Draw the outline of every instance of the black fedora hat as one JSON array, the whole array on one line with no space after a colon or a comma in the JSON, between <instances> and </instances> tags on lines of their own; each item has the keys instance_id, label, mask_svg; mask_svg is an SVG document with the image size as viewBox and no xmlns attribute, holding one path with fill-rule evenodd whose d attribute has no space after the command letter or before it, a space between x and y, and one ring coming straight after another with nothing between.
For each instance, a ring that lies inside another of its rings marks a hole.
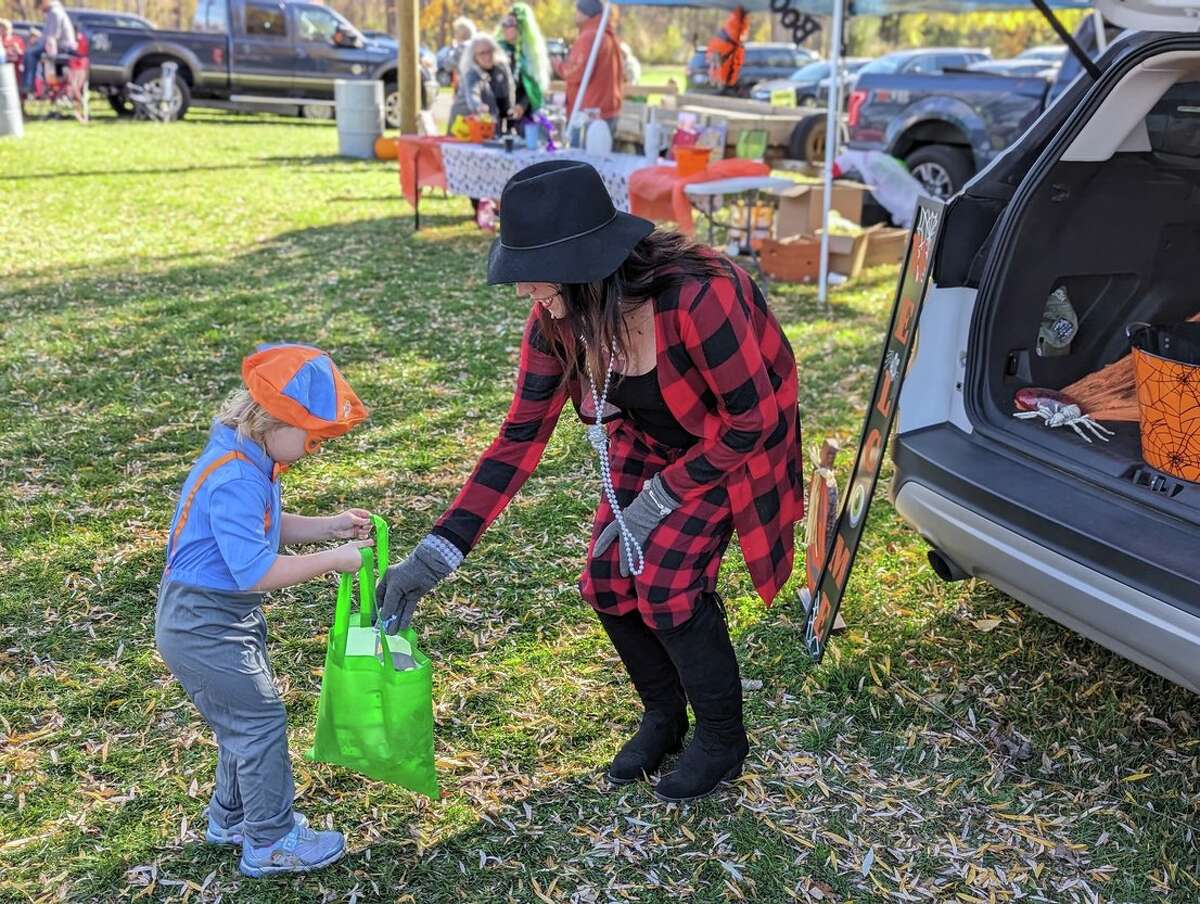
<instances>
[{"instance_id":1,"label":"black fedora hat","mask_svg":"<svg viewBox=\"0 0 1200 904\"><path fill-rule=\"evenodd\" d=\"M493 285L520 282L581 283L597 282L615 273L634 247L655 228L652 222L616 210L598 172L588 163L568 160L553 160L532 165L512 176L502 192L500 237L491 246L488 268L488 282Z\"/></svg>"}]
</instances>

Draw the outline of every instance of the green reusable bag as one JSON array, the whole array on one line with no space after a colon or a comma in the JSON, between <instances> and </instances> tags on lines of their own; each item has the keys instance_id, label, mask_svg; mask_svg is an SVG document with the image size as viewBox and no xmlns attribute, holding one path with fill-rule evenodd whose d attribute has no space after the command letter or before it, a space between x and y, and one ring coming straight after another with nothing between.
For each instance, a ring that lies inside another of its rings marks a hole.
<instances>
[{"instance_id":1,"label":"green reusable bag","mask_svg":"<svg viewBox=\"0 0 1200 904\"><path fill-rule=\"evenodd\" d=\"M395 784L436 799L440 796L434 760L431 662L417 647L415 633L409 628L390 638L372 626L376 577L372 548L362 549L363 564L358 574L359 611L351 613L353 576L342 574L322 681L314 742L306 759L343 766L371 778ZM388 567L388 534L386 522L372 515L380 575ZM397 670L395 661L413 666Z\"/></svg>"}]
</instances>

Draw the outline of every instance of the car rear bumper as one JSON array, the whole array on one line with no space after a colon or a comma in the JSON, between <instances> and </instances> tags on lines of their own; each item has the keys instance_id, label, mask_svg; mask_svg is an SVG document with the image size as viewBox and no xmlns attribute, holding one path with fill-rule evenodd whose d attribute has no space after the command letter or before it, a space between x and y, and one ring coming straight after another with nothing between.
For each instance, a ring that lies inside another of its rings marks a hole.
<instances>
[{"instance_id":1,"label":"car rear bumper","mask_svg":"<svg viewBox=\"0 0 1200 904\"><path fill-rule=\"evenodd\" d=\"M896 474L891 491L899 514L964 572L979 577L1066 626L1174 682L1200 694L1200 558L1194 530L1111 500L1059 473L984 448L958 429L944 425L899 437L896 444Z\"/></svg>"}]
</instances>

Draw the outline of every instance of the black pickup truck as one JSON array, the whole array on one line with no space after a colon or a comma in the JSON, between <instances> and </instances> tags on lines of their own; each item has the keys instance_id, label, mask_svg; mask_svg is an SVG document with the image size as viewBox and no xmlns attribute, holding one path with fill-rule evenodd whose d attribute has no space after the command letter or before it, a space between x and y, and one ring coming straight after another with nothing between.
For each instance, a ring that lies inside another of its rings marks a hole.
<instances>
[{"instance_id":1,"label":"black pickup truck","mask_svg":"<svg viewBox=\"0 0 1200 904\"><path fill-rule=\"evenodd\" d=\"M150 93L160 89L164 63L174 62L177 67L174 118L182 118L190 106L269 111L327 118L333 110L334 82L339 79L370 79L384 81L387 124L398 127L397 57L394 44L366 40L359 30L335 11L317 3L258 0L198 0L192 32L97 26L88 28L92 88L106 95L117 113L133 112L127 97L127 85L134 82Z\"/></svg>"}]
</instances>

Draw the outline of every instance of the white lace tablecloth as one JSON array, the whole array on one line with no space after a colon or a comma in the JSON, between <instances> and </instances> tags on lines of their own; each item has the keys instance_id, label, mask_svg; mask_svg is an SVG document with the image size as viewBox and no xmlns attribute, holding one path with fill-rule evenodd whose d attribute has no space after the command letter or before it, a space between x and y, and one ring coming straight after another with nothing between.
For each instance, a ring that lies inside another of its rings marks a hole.
<instances>
[{"instance_id":1,"label":"white lace tablecloth","mask_svg":"<svg viewBox=\"0 0 1200 904\"><path fill-rule=\"evenodd\" d=\"M648 165L645 158L638 155L615 153L603 155L588 154L581 150L535 151L520 148L508 153L501 149L479 145L447 142L441 146L447 190L453 194L476 198L500 198L504 185L517 172L532 164L553 159L581 160L590 164L599 172L616 208L629 212L629 177L631 173Z\"/></svg>"}]
</instances>

